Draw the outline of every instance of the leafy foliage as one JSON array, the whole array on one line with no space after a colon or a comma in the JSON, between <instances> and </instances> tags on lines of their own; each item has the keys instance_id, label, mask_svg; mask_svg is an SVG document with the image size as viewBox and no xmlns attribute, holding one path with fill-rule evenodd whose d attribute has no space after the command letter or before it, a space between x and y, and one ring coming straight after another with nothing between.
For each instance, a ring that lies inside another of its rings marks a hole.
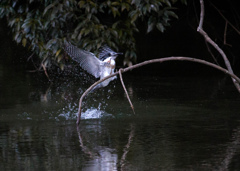
<instances>
[{"instance_id":1,"label":"leafy foliage","mask_svg":"<svg viewBox=\"0 0 240 171\"><path fill-rule=\"evenodd\" d=\"M179 0L148 0L144 1L136 0L118 0L114 1L106 0L84 0L77 1L73 0L24 0L20 1L16 0L1 0L0 5L0 18L6 18L9 26L14 35L14 40L18 43L22 43L23 47L28 47L42 59L42 64L46 67L53 63L58 64L62 69L65 55L62 49L62 44L65 39L72 39L73 42L77 42L78 46L87 50L94 52L105 43L116 50L120 47L126 49L124 63L130 65L131 65L131 61L136 61L136 51L134 33L138 32L138 28L146 25L146 32L148 33L152 31L156 28L162 32L169 26L169 22L171 18L177 18L177 17L172 6ZM181 2L186 4L186 0L181 0Z\"/></svg>"}]
</instances>

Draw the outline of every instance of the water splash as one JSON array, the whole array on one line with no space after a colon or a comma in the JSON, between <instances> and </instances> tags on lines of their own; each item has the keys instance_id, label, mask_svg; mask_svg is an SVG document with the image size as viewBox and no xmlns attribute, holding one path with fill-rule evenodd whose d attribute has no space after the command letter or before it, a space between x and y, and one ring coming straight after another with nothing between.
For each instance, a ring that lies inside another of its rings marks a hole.
<instances>
[{"instance_id":1,"label":"water splash","mask_svg":"<svg viewBox=\"0 0 240 171\"><path fill-rule=\"evenodd\" d=\"M55 108L51 110L47 109L45 109L38 111L36 109L36 112L27 112L25 111L18 113L17 118L20 120L38 120L36 121L42 120L46 120L65 121L74 121L77 119L78 115L78 104L74 103L68 103L67 105L61 108L56 111ZM100 104L96 107L87 108L83 109L82 115L81 118L82 120L107 118L111 118L114 116L113 115L108 113L104 110L105 106L104 103L98 103Z\"/></svg>"},{"instance_id":2,"label":"water splash","mask_svg":"<svg viewBox=\"0 0 240 171\"><path fill-rule=\"evenodd\" d=\"M86 111L82 113L81 119L98 119L108 117L114 117L110 114L109 114L102 110L99 110L99 106L98 109L94 108L87 109Z\"/></svg>"},{"instance_id":3,"label":"water splash","mask_svg":"<svg viewBox=\"0 0 240 171\"><path fill-rule=\"evenodd\" d=\"M94 108L94 107L88 109L84 112L82 112L81 118L82 120L95 119L99 119L109 117L107 118L112 117L114 116L111 114L106 113L104 110L100 110L100 108L101 104L99 104L98 108ZM78 113L74 110L69 110L69 107L68 110L63 110L61 114L60 114L56 117L55 118L57 121L62 120L76 120L78 115Z\"/></svg>"}]
</instances>

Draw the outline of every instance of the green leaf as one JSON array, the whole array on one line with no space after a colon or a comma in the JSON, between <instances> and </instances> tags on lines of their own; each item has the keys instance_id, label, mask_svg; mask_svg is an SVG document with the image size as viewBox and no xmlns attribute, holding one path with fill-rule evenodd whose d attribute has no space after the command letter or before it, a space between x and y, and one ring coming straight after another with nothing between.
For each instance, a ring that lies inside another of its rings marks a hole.
<instances>
[{"instance_id":1,"label":"green leaf","mask_svg":"<svg viewBox=\"0 0 240 171\"><path fill-rule=\"evenodd\" d=\"M131 18L131 23L134 23L138 17L139 16L139 12L138 11L134 11L134 13Z\"/></svg>"},{"instance_id":2,"label":"green leaf","mask_svg":"<svg viewBox=\"0 0 240 171\"><path fill-rule=\"evenodd\" d=\"M27 42L26 38L23 38L22 40L22 44L25 48Z\"/></svg>"},{"instance_id":3,"label":"green leaf","mask_svg":"<svg viewBox=\"0 0 240 171\"><path fill-rule=\"evenodd\" d=\"M51 4L46 7L43 13L43 16L46 14L49 9L54 7L56 4L56 2L55 2Z\"/></svg>"},{"instance_id":4,"label":"green leaf","mask_svg":"<svg viewBox=\"0 0 240 171\"><path fill-rule=\"evenodd\" d=\"M22 39L22 34L18 34L20 35L16 38L18 39L15 39L17 43L20 43Z\"/></svg>"},{"instance_id":5,"label":"green leaf","mask_svg":"<svg viewBox=\"0 0 240 171\"><path fill-rule=\"evenodd\" d=\"M121 3L121 9L122 13L125 9L128 11L129 11L129 4L125 3Z\"/></svg>"},{"instance_id":6,"label":"green leaf","mask_svg":"<svg viewBox=\"0 0 240 171\"><path fill-rule=\"evenodd\" d=\"M56 53L55 57L56 55L56 57L60 54L61 50L60 48Z\"/></svg>"},{"instance_id":7,"label":"green leaf","mask_svg":"<svg viewBox=\"0 0 240 171\"><path fill-rule=\"evenodd\" d=\"M151 32L155 26L155 24L156 23L152 22L149 24L148 25L147 33Z\"/></svg>"},{"instance_id":8,"label":"green leaf","mask_svg":"<svg viewBox=\"0 0 240 171\"><path fill-rule=\"evenodd\" d=\"M170 8L171 6L171 4L169 0L163 0L165 4L169 6Z\"/></svg>"},{"instance_id":9,"label":"green leaf","mask_svg":"<svg viewBox=\"0 0 240 171\"><path fill-rule=\"evenodd\" d=\"M118 25L120 22L121 21L118 21L116 22L112 25L112 27L114 30Z\"/></svg>"},{"instance_id":10,"label":"green leaf","mask_svg":"<svg viewBox=\"0 0 240 171\"><path fill-rule=\"evenodd\" d=\"M178 19L178 17L173 11L169 11L168 10L164 11L164 14L168 16L171 16L177 19Z\"/></svg>"},{"instance_id":11,"label":"green leaf","mask_svg":"<svg viewBox=\"0 0 240 171\"><path fill-rule=\"evenodd\" d=\"M60 65L60 69L63 70L64 70L64 64L61 63Z\"/></svg>"},{"instance_id":12,"label":"green leaf","mask_svg":"<svg viewBox=\"0 0 240 171\"><path fill-rule=\"evenodd\" d=\"M181 0L181 2L186 5L187 5L187 0Z\"/></svg>"},{"instance_id":13,"label":"green leaf","mask_svg":"<svg viewBox=\"0 0 240 171\"><path fill-rule=\"evenodd\" d=\"M114 18L118 15L120 15L120 14L117 8L115 7L113 7L111 8Z\"/></svg>"},{"instance_id":14,"label":"green leaf","mask_svg":"<svg viewBox=\"0 0 240 171\"><path fill-rule=\"evenodd\" d=\"M119 6L121 4L119 2L115 1L114 3L113 1L111 5L115 6Z\"/></svg>"},{"instance_id":15,"label":"green leaf","mask_svg":"<svg viewBox=\"0 0 240 171\"><path fill-rule=\"evenodd\" d=\"M162 23L157 23L156 26L159 31L164 32L165 29Z\"/></svg>"},{"instance_id":16,"label":"green leaf","mask_svg":"<svg viewBox=\"0 0 240 171\"><path fill-rule=\"evenodd\" d=\"M59 63L63 58L62 54L61 56L60 54L57 58L57 62Z\"/></svg>"},{"instance_id":17,"label":"green leaf","mask_svg":"<svg viewBox=\"0 0 240 171\"><path fill-rule=\"evenodd\" d=\"M118 32L115 30L111 30L112 36L113 34L115 38L118 38Z\"/></svg>"},{"instance_id":18,"label":"green leaf","mask_svg":"<svg viewBox=\"0 0 240 171\"><path fill-rule=\"evenodd\" d=\"M85 4L85 1L81 0L78 4L80 8L83 8Z\"/></svg>"}]
</instances>

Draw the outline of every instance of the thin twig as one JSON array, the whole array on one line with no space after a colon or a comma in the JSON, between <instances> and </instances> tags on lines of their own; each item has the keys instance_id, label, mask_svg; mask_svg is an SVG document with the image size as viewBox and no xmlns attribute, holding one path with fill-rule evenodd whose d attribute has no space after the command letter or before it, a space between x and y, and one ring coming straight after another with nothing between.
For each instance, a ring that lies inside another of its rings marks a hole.
<instances>
[{"instance_id":1,"label":"thin twig","mask_svg":"<svg viewBox=\"0 0 240 171\"><path fill-rule=\"evenodd\" d=\"M28 57L27 61L29 61L31 59L35 52L34 52Z\"/></svg>"},{"instance_id":2,"label":"thin twig","mask_svg":"<svg viewBox=\"0 0 240 171\"><path fill-rule=\"evenodd\" d=\"M168 61L188 61L192 62L199 63L212 67L221 71L233 78L236 82L240 83L240 78L239 78L234 74L229 72L229 70L222 68L222 67L210 62L204 60L188 57L165 57L167 58L154 59L142 62L126 68L122 69L121 73L123 73L134 69L142 66L154 63L160 63ZM119 72L116 72L96 82L87 89L82 95L79 101L79 106L77 122L76 122L79 126L80 122L81 114L82 102L84 98L92 89L94 87L98 84L110 78L119 74Z\"/></svg>"},{"instance_id":3,"label":"thin twig","mask_svg":"<svg viewBox=\"0 0 240 171\"><path fill-rule=\"evenodd\" d=\"M45 74L49 81L51 81L47 72L46 68L43 63L41 65L43 69Z\"/></svg>"},{"instance_id":4,"label":"thin twig","mask_svg":"<svg viewBox=\"0 0 240 171\"><path fill-rule=\"evenodd\" d=\"M32 58L35 53L34 51L28 58L27 60L28 62L31 58L31 61L33 65L36 70L27 71L30 72L36 72L40 70L40 68L38 68L35 64L33 60L33 58Z\"/></svg>"},{"instance_id":5,"label":"thin twig","mask_svg":"<svg viewBox=\"0 0 240 171\"><path fill-rule=\"evenodd\" d=\"M226 20L225 24L224 33L224 46L226 43L226 38L227 30L228 22Z\"/></svg>"},{"instance_id":6,"label":"thin twig","mask_svg":"<svg viewBox=\"0 0 240 171\"><path fill-rule=\"evenodd\" d=\"M209 46L207 41L205 41L206 46L208 50L208 51L217 65L219 65L219 64L216 58L212 52Z\"/></svg>"},{"instance_id":7,"label":"thin twig","mask_svg":"<svg viewBox=\"0 0 240 171\"><path fill-rule=\"evenodd\" d=\"M211 4L218 12L225 21L227 21L230 26L240 35L240 31L230 22L229 21L220 11L218 8L211 3Z\"/></svg>"},{"instance_id":8,"label":"thin twig","mask_svg":"<svg viewBox=\"0 0 240 171\"><path fill-rule=\"evenodd\" d=\"M227 33L228 21L225 22L224 35L224 45L228 45L228 46L232 47L232 45L227 43L226 41Z\"/></svg>"},{"instance_id":9,"label":"thin twig","mask_svg":"<svg viewBox=\"0 0 240 171\"><path fill-rule=\"evenodd\" d=\"M126 94L128 100L132 109L134 114L135 114L134 107L130 99L127 91L124 83L122 77L122 70L124 69L120 68L119 71L120 80L122 84L124 90Z\"/></svg>"},{"instance_id":10,"label":"thin twig","mask_svg":"<svg viewBox=\"0 0 240 171\"><path fill-rule=\"evenodd\" d=\"M203 29L202 26L203 28L204 14L204 4L203 0L200 0L201 11L200 12L200 20L199 25L197 29L198 32L204 37L206 41L212 45L221 55L229 72L229 73L234 74L233 70L232 69L231 65L226 55L222 49L213 41ZM239 92L240 94L240 85L232 76L232 80L235 86Z\"/></svg>"}]
</instances>

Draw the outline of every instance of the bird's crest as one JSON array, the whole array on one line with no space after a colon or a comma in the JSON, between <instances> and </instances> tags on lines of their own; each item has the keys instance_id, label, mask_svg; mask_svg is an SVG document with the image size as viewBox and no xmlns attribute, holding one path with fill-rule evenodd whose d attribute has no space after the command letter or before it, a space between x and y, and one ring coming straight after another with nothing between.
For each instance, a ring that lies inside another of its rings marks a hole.
<instances>
[{"instance_id":1,"label":"bird's crest","mask_svg":"<svg viewBox=\"0 0 240 171\"><path fill-rule=\"evenodd\" d=\"M114 53L117 53L115 52L110 48L106 45L104 45L100 48L99 52L99 56L98 54L100 60L101 60L103 61L111 55L109 54L113 52Z\"/></svg>"}]
</instances>

